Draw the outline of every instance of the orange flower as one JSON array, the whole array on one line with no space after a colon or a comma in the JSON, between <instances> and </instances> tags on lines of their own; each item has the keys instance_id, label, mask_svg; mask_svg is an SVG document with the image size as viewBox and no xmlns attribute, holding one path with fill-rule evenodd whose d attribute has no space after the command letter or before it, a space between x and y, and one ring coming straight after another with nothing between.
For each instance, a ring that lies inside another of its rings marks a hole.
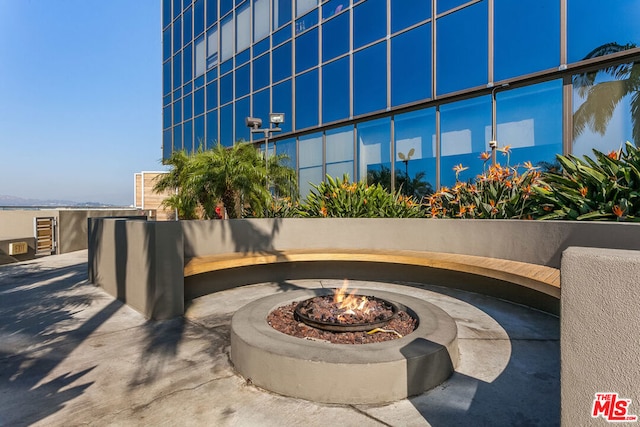
<instances>
[{"instance_id":1,"label":"orange flower","mask_svg":"<svg viewBox=\"0 0 640 427\"><path fill-rule=\"evenodd\" d=\"M454 165L453 169L456 173L457 174L458 174L463 171L468 169L468 167L463 167L463 165L461 164L459 164L455 166Z\"/></svg>"},{"instance_id":2,"label":"orange flower","mask_svg":"<svg viewBox=\"0 0 640 427\"><path fill-rule=\"evenodd\" d=\"M507 145L501 148L496 149L501 152L505 155L509 154L511 151L511 146L509 145Z\"/></svg>"},{"instance_id":3,"label":"orange flower","mask_svg":"<svg viewBox=\"0 0 640 427\"><path fill-rule=\"evenodd\" d=\"M322 206L320 210L320 214L321 213L323 217L327 217L328 213L327 208L323 206Z\"/></svg>"},{"instance_id":4,"label":"orange flower","mask_svg":"<svg viewBox=\"0 0 640 427\"><path fill-rule=\"evenodd\" d=\"M618 205L614 205L612 209L613 213L619 218L623 217L624 213L624 210Z\"/></svg>"},{"instance_id":5,"label":"orange flower","mask_svg":"<svg viewBox=\"0 0 640 427\"><path fill-rule=\"evenodd\" d=\"M535 167L530 161L526 161L525 163L524 161L524 167L528 170L532 170L539 169L539 167Z\"/></svg>"},{"instance_id":6,"label":"orange flower","mask_svg":"<svg viewBox=\"0 0 640 427\"><path fill-rule=\"evenodd\" d=\"M489 152L482 152L479 157L482 160L486 162L487 161L490 159L491 159L491 153Z\"/></svg>"},{"instance_id":7,"label":"orange flower","mask_svg":"<svg viewBox=\"0 0 640 427\"><path fill-rule=\"evenodd\" d=\"M579 191L580 191L580 194L584 197L586 197L588 191L587 187L581 187Z\"/></svg>"},{"instance_id":8,"label":"orange flower","mask_svg":"<svg viewBox=\"0 0 640 427\"><path fill-rule=\"evenodd\" d=\"M618 160L619 155L618 157L619 152L614 150L609 153L608 153L607 157L608 157L614 160Z\"/></svg>"}]
</instances>

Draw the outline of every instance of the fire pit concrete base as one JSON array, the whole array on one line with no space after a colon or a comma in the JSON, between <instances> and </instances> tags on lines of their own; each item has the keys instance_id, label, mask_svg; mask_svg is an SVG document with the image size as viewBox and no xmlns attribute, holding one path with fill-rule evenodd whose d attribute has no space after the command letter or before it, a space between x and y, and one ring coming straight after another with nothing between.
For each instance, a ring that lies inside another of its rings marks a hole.
<instances>
[{"instance_id":1,"label":"fire pit concrete base","mask_svg":"<svg viewBox=\"0 0 640 427\"><path fill-rule=\"evenodd\" d=\"M331 292L326 289L312 289L288 292L259 299L238 310L233 316L231 326L231 360L237 372L256 386L284 395L325 403L350 404L376 404L394 401L422 393L442 383L453 373L458 361L457 328L453 319L445 312L434 305L420 299L399 293L360 288L359 294L375 296L394 302L418 320L418 326L414 332L402 338L381 343L348 345L296 338L277 331L266 322L267 315L277 307Z\"/></svg>"}]
</instances>

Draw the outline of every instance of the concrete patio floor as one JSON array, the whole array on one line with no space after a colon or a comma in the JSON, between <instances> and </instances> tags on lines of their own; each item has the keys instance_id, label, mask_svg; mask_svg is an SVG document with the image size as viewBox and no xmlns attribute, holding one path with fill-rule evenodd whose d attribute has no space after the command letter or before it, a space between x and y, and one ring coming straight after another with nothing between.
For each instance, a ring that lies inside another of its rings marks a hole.
<instances>
[{"instance_id":1,"label":"concrete patio floor","mask_svg":"<svg viewBox=\"0 0 640 427\"><path fill-rule=\"evenodd\" d=\"M334 287L343 284L333 280L298 280L285 283L257 284L205 296L189 302L185 317L163 322L147 321L142 315L87 282L87 251L81 251L0 267L0 426L40 425L45 426L105 425L261 426L551 426L560 424L559 318L485 296L432 286L418 286L352 281L351 288L396 289L430 301L453 316L459 331L460 364L451 378L426 394L383 405L328 405L280 396L257 388L235 374L229 359L229 322L234 312L251 300L278 292L310 287Z\"/></svg>"}]
</instances>

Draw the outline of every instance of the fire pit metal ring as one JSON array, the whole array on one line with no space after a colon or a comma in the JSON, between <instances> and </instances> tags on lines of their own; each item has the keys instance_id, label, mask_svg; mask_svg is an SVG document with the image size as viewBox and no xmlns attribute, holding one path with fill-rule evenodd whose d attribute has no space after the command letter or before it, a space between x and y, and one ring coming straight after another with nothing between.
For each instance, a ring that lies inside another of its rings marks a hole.
<instances>
[{"instance_id":1,"label":"fire pit metal ring","mask_svg":"<svg viewBox=\"0 0 640 427\"><path fill-rule=\"evenodd\" d=\"M384 299L373 296L365 296L368 300L376 302L386 307L392 311L391 315L379 320L372 322L365 322L352 324L318 320L304 314L302 310L313 298L304 300L297 304L294 312L297 319L310 326L329 331L340 332L354 332L367 331L384 326L398 315L399 309L395 303ZM362 295L356 295L359 297ZM330 296L324 296L327 298Z\"/></svg>"}]
</instances>

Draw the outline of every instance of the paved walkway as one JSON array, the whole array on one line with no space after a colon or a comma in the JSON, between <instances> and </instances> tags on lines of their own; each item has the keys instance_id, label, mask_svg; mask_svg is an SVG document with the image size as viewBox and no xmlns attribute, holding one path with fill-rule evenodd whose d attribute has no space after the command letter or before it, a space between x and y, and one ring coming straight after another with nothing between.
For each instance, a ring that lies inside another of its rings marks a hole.
<instances>
[{"instance_id":1,"label":"paved walkway","mask_svg":"<svg viewBox=\"0 0 640 427\"><path fill-rule=\"evenodd\" d=\"M299 426L550 426L559 425L559 323L556 317L484 296L431 286L413 287L403 290L436 304L455 318L459 331L460 366L448 382L422 395L386 405L327 405L279 396L253 387L235 374L229 360L229 322L234 311L255 298L296 288L341 285L335 281L313 280L253 285L201 297L190 304L184 318L160 322L148 321L141 315L87 282L86 250L12 265L0 266L0 426L69 426L80 425L103 426ZM351 282L352 287L371 288L400 286L368 282Z\"/></svg>"}]
</instances>

